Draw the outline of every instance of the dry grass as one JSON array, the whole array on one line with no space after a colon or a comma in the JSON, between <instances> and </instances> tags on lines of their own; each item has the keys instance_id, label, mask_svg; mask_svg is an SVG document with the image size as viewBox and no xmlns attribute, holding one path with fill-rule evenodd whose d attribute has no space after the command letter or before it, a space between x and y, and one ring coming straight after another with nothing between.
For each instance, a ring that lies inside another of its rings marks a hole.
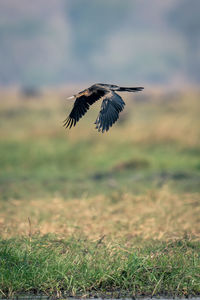
<instances>
[{"instance_id":1,"label":"dry grass","mask_svg":"<svg viewBox=\"0 0 200 300\"><path fill-rule=\"evenodd\" d=\"M0 102L1 108L1 114L3 118L3 130L0 131L0 138L7 139L15 138L20 139L28 139L53 138L57 137L66 138L72 142L87 139L94 140L101 144L117 142L120 135L121 142L128 142L136 144L154 144L175 142L183 146L193 147L200 146L200 121L199 117L200 109L199 92L178 93L173 95L169 95L161 93L152 94L148 90L134 96L134 99L129 99L126 94L124 96L127 104L124 111L121 115L121 119L124 119L124 123L120 124L120 120L112 129L108 134L98 134L94 128L94 123L100 103L94 104L91 110L87 113L87 117L83 118L77 126L70 131L66 131L62 130L62 122L70 111L73 103L72 101L66 102L65 98L72 92L71 90L65 93L56 91L48 91L38 98L29 100L22 98L20 93L5 92L1 93L1 97L4 101ZM38 123L34 117L40 111L41 117Z\"/></svg>"},{"instance_id":2,"label":"dry grass","mask_svg":"<svg viewBox=\"0 0 200 300\"><path fill-rule=\"evenodd\" d=\"M31 232L33 234L38 233L42 234L51 233L55 233L61 236L79 235L83 235L93 240L98 239L105 235L109 239L123 239L128 240L137 237L145 239L156 239L163 240L183 238L186 234L198 239L200 235L199 220L200 222L200 211L199 194L193 194L178 195L170 193L167 187L165 187L157 192L149 191L146 195L137 196L126 194L121 195L113 193L111 198L100 196L89 199L73 199L69 201L59 198L49 199L48 201L38 200L30 201L27 206L26 200L22 201L10 200L8 204L1 203L0 216L0 232L5 238L18 235L27 235ZM31 229L29 223L29 219L31 223Z\"/></svg>"}]
</instances>

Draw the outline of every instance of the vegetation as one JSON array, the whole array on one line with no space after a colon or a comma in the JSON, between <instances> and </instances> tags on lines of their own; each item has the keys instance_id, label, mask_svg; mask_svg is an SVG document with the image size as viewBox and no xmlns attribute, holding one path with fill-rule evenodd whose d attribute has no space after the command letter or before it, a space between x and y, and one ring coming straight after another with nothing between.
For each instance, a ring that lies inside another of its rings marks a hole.
<instances>
[{"instance_id":1,"label":"vegetation","mask_svg":"<svg viewBox=\"0 0 200 300\"><path fill-rule=\"evenodd\" d=\"M127 101L127 105L120 119L107 134L99 134L94 128L93 122L97 113L99 103L74 128L69 131L62 128L62 122L72 107L64 101L64 92L46 92L37 98L27 98L16 92L2 92L0 106L0 195L0 293L2 297L34 293L43 293L47 295L99 296L168 295L200 295L200 289L200 233L199 224L200 206L199 202L200 184L200 123L199 118L200 108L198 92L191 94L151 94L147 101L145 93Z\"/></svg>"},{"instance_id":2,"label":"vegetation","mask_svg":"<svg viewBox=\"0 0 200 300\"><path fill-rule=\"evenodd\" d=\"M188 83L195 83L199 85L200 80L199 59L200 48L199 43L200 21L199 15L200 7L200 0L187 1L189 0L173 1L164 6L162 1L152 2L147 13L147 4L140 1L102 0L97 1L83 0L69 1L61 0L47 6L45 1L30 8L29 1L25 0L20 0L21 6L19 7L16 2L0 1L0 33L1 43L0 60L1 64L0 71L0 86L6 86L20 83L25 89L34 87L49 86L73 82L92 82L96 78L103 78L107 81L111 79L118 83L122 82L130 84L134 82L140 84L144 82L168 84L167 86Z\"/></svg>"},{"instance_id":3,"label":"vegetation","mask_svg":"<svg viewBox=\"0 0 200 300\"><path fill-rule=\"evenodd\" d=\"M58 296L65 294L69 296L86 295L84 296L97 295L102 296L104 294L117 297L126 295L133 296L136 294L147 295L154 295L159 293L176 295L180 293L185 294L196 294L200 292L199 287L199 274L200 270L199 263L199 254L200 248L198 242L184 241L151 243L143 245L142 249L138 248L133 244L128 247L120 244L105 245L101 245L100 241L92 242L85 239L79 239L78 243L74 238L70 238L63 240L45 236L41 238L36 236L32 239L25 238L21 239L12 239L1 242L0 254L1 256L1 276L4 280L2 293L10 297L17 293L24 291L31 293L39 291L50 295L56 291Z\"/></svg>"}]
</instances>

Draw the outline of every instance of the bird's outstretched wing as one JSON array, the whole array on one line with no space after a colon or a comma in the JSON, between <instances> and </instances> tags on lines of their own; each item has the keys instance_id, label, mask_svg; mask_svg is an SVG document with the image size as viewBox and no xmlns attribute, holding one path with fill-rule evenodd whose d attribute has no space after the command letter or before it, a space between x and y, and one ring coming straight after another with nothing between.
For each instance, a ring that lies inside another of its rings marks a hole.
<instances>
[{"instance_id":1,"label":"bird's outstretched wing","mask_svg":"<svg viewBox=\"0 0 200 300\"><path fill-rule=\"evenodd\" d=\"M119 118L119 114L123 109L125 105L125 103L119 95L114 92L110 92L103 101L101 107L101 109L97 118L95 122L96 126L96 129L103 132L108 130L117 120Z\"/></svg>"},{"instance_id":2,"label":"bird's outstretched wing","mask_svg":"<svg viewBox=\"0 0 200 300\"><path fill-rule=\"evenodd\" d=\"M106 90L100 89L90 90L88 89L84 91L75 96L76 97L76 101L75 102L72 110L68 117L64 122L64 125L67 129L67 127L71 128L71 127L76 125L76 124L82 116L86 113L90 106L91 105L105 95L107 92Z\"/></svg>"}]
</instances>

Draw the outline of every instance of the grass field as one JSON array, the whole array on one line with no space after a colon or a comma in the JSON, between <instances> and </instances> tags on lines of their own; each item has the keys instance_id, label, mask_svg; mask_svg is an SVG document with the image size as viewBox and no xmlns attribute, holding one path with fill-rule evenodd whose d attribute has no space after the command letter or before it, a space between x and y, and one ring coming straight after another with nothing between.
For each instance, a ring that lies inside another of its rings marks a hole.
<instances>
[{"instance_id":1,"label":"grass field","mask_svg":"<svg viewBox=\"0 0 200 300\"><path fill-rule=\"evenodd\" d=\"M134 99L125 97L127 104L119 120L107 134L100 134L94 128L94 123L99 107L98 102L71 131L63 129L62 123L71 109L72 103L64 101L68 93L53 91L47 91L37 98L26 98L18 92L1 90L0 111L0 292L2 297L24 294L43 293L47 295L102 296L116 297L140 295L200 295L200 125L200 95L198 91L170 94L146 92L135 95Z\"/></svg>"}]
</instances>

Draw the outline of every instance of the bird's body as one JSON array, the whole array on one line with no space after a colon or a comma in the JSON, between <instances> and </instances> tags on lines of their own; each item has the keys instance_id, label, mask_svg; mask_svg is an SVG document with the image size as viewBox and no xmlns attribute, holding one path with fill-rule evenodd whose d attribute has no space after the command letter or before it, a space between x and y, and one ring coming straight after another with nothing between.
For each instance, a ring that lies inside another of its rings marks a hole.
<instances>
[{"instance_id":1,"label":"bird's body","mask_svg":"<svg viewBox=\"0 0 200 300\"><path fill-rule=\"evenodd\" d=\"M144 87L120 87L116 85L97 83L99 84L95 84L88 88L73 96L67 99L76 99L72 110L68 118L64 122L64 126L70 128L75 125L79 120L87 111L92 104L98 100L102 98L103 99L100 111L98 116L95 122L97 130L103 132L108 130L117 120L119 118L119 114L123 109L126 103L122 99L116 92L135 92L142 91Z\"/></svg>"}]
</instances>

